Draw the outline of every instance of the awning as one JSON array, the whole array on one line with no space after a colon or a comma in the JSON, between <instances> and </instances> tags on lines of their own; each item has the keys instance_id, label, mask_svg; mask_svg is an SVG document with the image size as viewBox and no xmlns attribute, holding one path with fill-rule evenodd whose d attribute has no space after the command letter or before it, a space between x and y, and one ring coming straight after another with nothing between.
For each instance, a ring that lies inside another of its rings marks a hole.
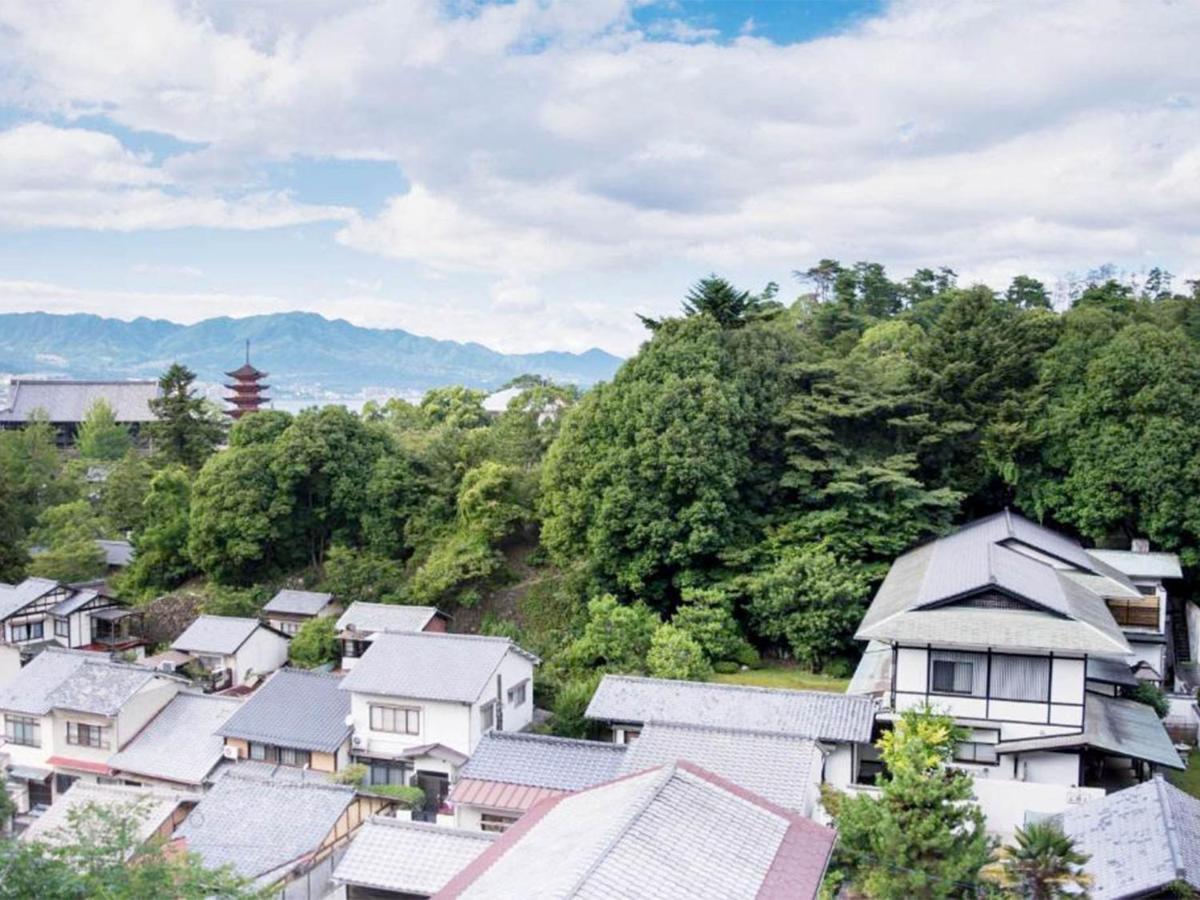
<instances>
[{"instance_id":1,"label":"awning","mask_svg":"<svg viewBox=\"0 0 1200 900\"><path fill-rule=\"evenodd\" d=\"M470 778L460 778L451 789L448 800L453 803L521 813L526 811L542 799L560 796L569 792L547 788Z\"/></svg>"},{"instance_id":2,"label":"awning","mask_svg":"<svg viewBox=\"0 0 1200 900\"><path fill-rule=\"evenodd\" d=\"M470 757L439 743L431 743L407 748L400 752L397 756L408 759L413 759L427 756L441 760L456 766L460 766L466 763Z\"/></svg>"},{"instance_id":3,"label":"awning","mask_svg":"<svg viewBox=\"0 0 1200 900\"><path fill-rule=\"evenodd\" d=\"M14 765L9 768L9 777L26 781L43 782L47 780L53 773L52 771L30 766Z\"/></svg>"},{"instance_id":4,"label":"awning","mask_svg":"<svg viewBox=\"0 0 1200 900\"><path fill-rule=\"evenodd\" d=\"M1186 768L1158 716L1150 706L1136 701L1089 692L1085 696L1085 727L1084 732L1004 742L997 744L997 751L1002 754L1051 749L1087 747L1110 755L1145 761L1157 765L1181 770Z\"/></svg>"},{"instance_id":5,"label":"awning","mask_svg":"<svg viewBox=\"0 0 1200 900\"><path fill-rule=\"evenodd\" d=\"M110 607L90 613L92 618L112 622L117 621L132 616L143 616L143 611L122 607Z\"/></svg>"},{"instance_id":6,"label":"awning","mask_svg":"<svg viewBox=\"0 0 1200 900\"><path fill-rule=\"evenodd\" d=\"M57 768L68 769L107 776L112 774L113 770L103 763L57 756L52 756L46 761Z\"/></svg>"}]
</instances>

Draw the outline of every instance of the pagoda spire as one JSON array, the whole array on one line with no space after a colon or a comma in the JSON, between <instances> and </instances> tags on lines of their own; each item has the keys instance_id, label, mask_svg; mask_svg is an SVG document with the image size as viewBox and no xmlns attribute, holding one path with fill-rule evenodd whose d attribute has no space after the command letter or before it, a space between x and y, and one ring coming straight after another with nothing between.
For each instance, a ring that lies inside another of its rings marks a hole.
<instances>
[{"instance_id":1,"label":"pagoda spire","mask_svg":"<svg viewBox=\"0 0 1200 900\"><path fill-rule=\"evenodd\" d=\"M226 414L235 419L239 419L248 413L259 410L270 399L265 393L269 385L261 383L268 373L256 369L250 362L250 342L248 338L245 343L245 363L237 369L225 373L234 383L224 385L233 394L223 398L231 405L231 409L226 410Z\"/></svg>"}]
</instances>

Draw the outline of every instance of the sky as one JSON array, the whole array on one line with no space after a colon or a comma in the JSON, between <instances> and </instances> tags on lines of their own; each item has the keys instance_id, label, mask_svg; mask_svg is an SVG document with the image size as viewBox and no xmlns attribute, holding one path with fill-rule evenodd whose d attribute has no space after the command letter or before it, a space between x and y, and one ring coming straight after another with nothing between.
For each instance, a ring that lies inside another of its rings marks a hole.
<instances>
[{"instance_id":1,"label":"sky","mask_svg":"<svg viewBox=\"0 0 1200 900\"><path fill-rule=\"evenodd\" d=\"M1162 265L1182 278L1200 273L1200 3L1193 0L895 0L480 2L265 0L0 0L0 311L88 312L129 319L141 315L184 322L295 309L515 352L598 347L628 355L646 336L636 315L675 311L690 284L713 271L751 290L776 280L787 297L803 290L791 273L825 258L880 261L901 278L917 267L951 266L963 280L1002 286L1018 272L1056 281L1110 263L1131 273Z\"/></svg>"}]
</instances>

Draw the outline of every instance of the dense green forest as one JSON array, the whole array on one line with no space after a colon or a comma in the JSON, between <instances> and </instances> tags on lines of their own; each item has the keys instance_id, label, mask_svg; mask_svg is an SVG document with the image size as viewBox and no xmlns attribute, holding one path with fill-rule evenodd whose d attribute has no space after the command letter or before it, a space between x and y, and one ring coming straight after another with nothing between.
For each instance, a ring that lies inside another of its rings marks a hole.
<instances>
[{"instance_id":1,"label":"dense green forest","mask_svg":"<svg viewBox=\"0 0 1200 900\"><path fill-rule=\"evenodd\" d=\"M457 627L512 634L545 657L543 702L557 702L565 720L602 670L694 677L763 654L792 657L813 669L845 673L857 655L850 636L890 560L911 545L960 521L1009 505L1098 544L1124 545L1136 534L1200 564L1200 284L1173 290L1169 274L1156 270L1135 281L1102 269L1069 290L1056 309L1041 282L1019 276L1005 290L959 285L950 269L923 270L896 282L877 264L823 262L797 275L804 294L787 304L774 284L754 295L713 276L696 284L676 317L646 321L647 341L614 378L583 394L533 377L517 380L525 389L498 418L484 414L482 393L459 387L433 389L418 405L395 400L353 414L340 407L249 415L223 435L219 415L190 393L189 372L177 366L165 375L152 455L138 454L104 409L93 410L80 437L80 459L56 453L48 424L0 435L0 580L32 573L79 579L99 570L93 537L132 534L137 561L118 581L125 595L144 600L189 584L217 611L251 612L282 583L320 586L348 598L437 605L454 614ZM86 478L97 460L109 460L106 482Z\"/></svg>"}]
</instances>

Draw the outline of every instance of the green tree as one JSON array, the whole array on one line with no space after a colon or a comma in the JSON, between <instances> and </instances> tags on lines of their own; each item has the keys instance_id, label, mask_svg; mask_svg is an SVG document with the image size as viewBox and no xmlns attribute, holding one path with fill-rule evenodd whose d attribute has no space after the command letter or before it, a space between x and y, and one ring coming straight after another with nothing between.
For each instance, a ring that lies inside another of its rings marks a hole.
<instances>
[{"instance_id":1,"label":"green tree","mask_svg":"<svg viewBox=\"0 0 1200 900\"><path fill-rule=\"evenodd\" d=\"M33 539L41 548L29 566L29 574L62 582L77 582L90 580L102 576L106 569L104 552L95 541L104 534L102 526L90 504L84 499L47 508L40 518L37 529L33 532Z\"/></svg>"},{"instance_id":2,"label":"green tree","mask_svg":"<svg viewBox=\"0 0 1200 900\"><path fill-rule=\"evenodd\" d=\"M489 420L483 406L483 401L487 395L484 391L470 389L460 386L448 386L433 389L426 393L419 406L425 422L432 425L443 425L460 429L468 429L487 426Z\"/></svg>"},{"instance_id":3,"label":"green tree","mask_svg":"<svg viewBox=\"0 0 1200 900\"><path fill-rule=\"evenodd\" d=\"M211 455L224 435L224 424L219 413L192 388L196 375L180 363L173 363L159 379L160 396L150 402L150 407L157 420L150 425L149 431L156 451L166 462L181 464L197 470Z\"/></svg>"},{"instance_id":4,"label":"green tree","mask_svg":"<svg viewBox=\"0 0 1200 900\"><path fill-rule=\"evenodd\" d=\"M253 445L270 445L286 430L293 420L293 415L279 410L258 410L252 415L246 415L235 421L229 433L229 444L233 447L241 447Z\"/></svg>"},{"instance_id":5,"label":"green tree","mask_svg":"<svg viewBox=\"0 0 1200 900\"><path fill-rule=\"evenodd\" d=\"M117 423L114 410L107 400L102 398L95 401L87 411L76 435L76 445L81 456L86 459L105 460L118 460L125 456L132 448L133 440L128 428Z\"/></svg>"},{"instance_id":6,"label":"green tree","mask_svg":"<svg viewBox=\"0 0 1200 900\"><path fill-rule=\"evenodd\" d=\"M329 616L311 618L304 623L293 637L289 646L289 658L293 664L305 668L313 668L337 661L339 653L337 634L334 618Z\"/></svg>"},{"instance_id":7,"label":"green tree","mask_svg":"<svg viewBox=\"0 0 1200 900\"><path fill-rule=\"evenodd\" d=\"M981 867L988 861L991 846L984 827L984 817L974 801L971 776L949 766L955 747L965 734L950 718L922 708L904 711L892 730L885 732L878 744L885 768L879 783L879 797L866 794L847 796L827 789L824 803L833 815L840 836L836 853L838 864L848 870L854 887L869 897L891 900L971 896L975 893Z\"/></svg>"},{"instance_id":8,"label":"green tree","mask_svg":"<svg viewBox=\"0 0 1200 900\"><path fill-rule=\"evenodd\" d=\"M595 738L596 724L586 717L586 710L599 683L599 674L586 674L572 678L561 684L555 692L551 710L550 729L555 735L573 738Z\"/></svg>"},{"instance_id":9,"label":"green tree","mask_svg":"<svg viewBox=\"0 0 1200 900\"><path fill-rule=\"evenodd\" d=\"M21 513L15 488L4 476L3 468L0 468L0 582L15 583L23 579L29 559L22 545L25 537L25 530L22 526Z\"/></svg>"},{"instance_id":10,"label":"green tree","mask_svg":"<svg viewBox=\"0 0 1200 900\"><path fill-rule=\"evenodd\" d=\"M706 680L712 673L712 669L700 644L686 632L670 623L659 625L654 633L646 657L646 666L649 673L653 677L683 680Z\"/></svg>"},{"instance_id":11,"label":"green tree","mask_svg":"<svg viewBox=\"0 0 1200 900\"><path fill-rule=\"evenodd\" d=\"M1005 300L1012 306L1027 309L1051 309L1052 305L1050 297L1044 285L1041 281L1025 275L1017 275L1012 280L1005 294Z\"/></svg>"},{"instance_id":12,"label":"green tree","mask_svg":"<svg viewBox=\"0 0 1200 900\"><path fill-rule=\"evenodd\" d=\"M139 531L143 527L145 519L145 502L153 474L153 470L147 461L135 451L131 451L110 468L102 487L100 503L101 514L108 524L112 532L120 534Z\"/></svg>"},{"instance_id":13,"label":"green tree","mask_svg":"<svg viewBox=\"0 0 1200 900\"><path fill-rule=\"evenodd\" d=\"M1072 840L1053 823L1036 823L1015 830L1013 842L996 850L996 859L983 868L982 873L985 880L999 886L1006 895L1037 900L1063 900L1086 895L1093 879L1083 870L1091 856L1077 851Z\"/></svg>"},{"instance_id":14,"label":"green tree","mask_svg":"<svg viewBox=\"0 0 1200 900\"><path fill-rule=\"evenodd\" d=\"M405 578L402 563L372 553L334 544L329 550L325 560L323 589L340 598L369 602L400 602L403 596Z\"/></svg>"},{"instance_id":15,"label":"green tree","mask_svg":"<svg viewBox=\"0 0 1200 900\"><path fill-rule=\"evenodd\" d=\"M33 528L42 512L49 507L78 497L78 487L65 475L62 455L56 449L56 431L48 421L44 412L39 410L34 413L27 425L22 430L0 431L0 480L9 486L15 501L13 508L23 533Z\"/></svg>"},{"instance_id":16,"label":"green tree","mask_svg":"<svg viewBox=\"0 0 1200 900\"><path fill-rule=\"evenodd\" d=\"M734 615L732 598L721 588L683 588L682 600L671 621L674 626L698 644L709 661L731 661L743 659L753 650L743 636Z\"/></svg>"},{"instance_id":17,"label":"green tree","mask_svg":"<svg viewBox=\"0 0 1200 900\"><path fill-rule=\"evenodd\" d=\"M143 505L144 527L133 537L134 557L131 565L121 577L121 588L136 594L143 594L175 588L197 572L188 551L190 504L193 473L181 465L170 465L155 474L150 482Z\"/></svg>"},{"instance_id":18,"label":"green tree","mask_svg":"<svg viewBox=\"0 0 1200 900\"><path fill-rule=\"evenodd\" d=\"M139 823L148 814L144 803L134 803L114 808L88 802L68 812L68 824L53 835L54 844L16 840L0 841L0 898L44 898L48 900L72 900L96 897L135 900L161 897L236 900L262 896L251 883L226 868L211 870L205 868L197 855L178 851L158 837L144 843L139 836Z\"/></svg>"},{"instance_id":19,"label":"green tree","mask_svg":"<svg viewBox=\"0 0 1200 900\"><path fill-rule=\"evenodd\" d=\"M658 616L642 603L623 605L612 595L603 595L588 602L588 618L581 635L566 648L562 658L574 671L585 672L642 673L646 671L647 657L655 634L662 624Z\"/></svg>"}]
</instances>

